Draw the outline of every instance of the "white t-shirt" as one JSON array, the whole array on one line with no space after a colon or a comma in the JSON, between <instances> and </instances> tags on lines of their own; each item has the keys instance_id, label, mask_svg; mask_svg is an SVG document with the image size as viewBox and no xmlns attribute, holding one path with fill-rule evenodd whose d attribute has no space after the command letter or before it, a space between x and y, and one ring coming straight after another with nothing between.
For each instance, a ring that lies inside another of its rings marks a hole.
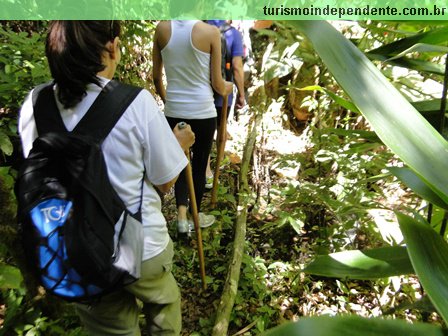
<instances>
[{"instance_id":1,"label":"white t-shirt","mask_svg":"<svg viewBox=\"0 0 448 336\"><path fill-rule=\"evenodd\" d=\"M151 94L146 90L142 90L127 109L103 142L102 147L110 181L112 185L131 213L137 212L140 206L142 179L144 178L142 213L142 217L144 237L144 250L143 261L154 257L163 251L169 242L169 237L165 219L161 211L161 200L153 185L161 185L168 182L178 175L185 167L188 161L183 151ZM82 101L73 108L65 109L56 97L56 102L67 130L72 131L85 114L100 93L101 88L94 84L89 84L87 88L87 94ZM34 141L38 137L34 118L31 91L21 108L19 120L19 130L25 157L27 157ZM109 80L100 77L102 86L106 85Z\"/></svg>"}]
</instances>

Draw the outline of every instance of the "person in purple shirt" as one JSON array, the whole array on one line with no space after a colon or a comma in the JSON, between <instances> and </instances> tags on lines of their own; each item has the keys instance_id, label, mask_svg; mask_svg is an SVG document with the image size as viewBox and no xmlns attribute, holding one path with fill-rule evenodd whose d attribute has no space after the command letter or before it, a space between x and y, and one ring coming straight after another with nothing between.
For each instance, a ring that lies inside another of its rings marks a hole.
<instances>
[{"instance_id":1,"label":"person in purple shirt","mask_svg":"<svg viewBox=\"0 0 448 336\"><path fill-rule=\"evenodd\" d=\"M241 34L238 30L231 26L225 33L226 43L227 49L232 58L232 63L233 81L237 89L237 94L235 104L235 109L242 109L245 105L244 79L243 60L244 51L243 48L243 43ZM221 117L223 101L223 97L215 93L215 105L217 112L217 119L218 129L219 129ZM213 174L210 167L210 159L209 161L206 173L206 188L211 189L213 181ZM219 28L227 22L224 20L207 20L208 23ZM233 94L230 94L228 98L227 115L228 117L233 101Z\"/></svg>"}]
</instances>

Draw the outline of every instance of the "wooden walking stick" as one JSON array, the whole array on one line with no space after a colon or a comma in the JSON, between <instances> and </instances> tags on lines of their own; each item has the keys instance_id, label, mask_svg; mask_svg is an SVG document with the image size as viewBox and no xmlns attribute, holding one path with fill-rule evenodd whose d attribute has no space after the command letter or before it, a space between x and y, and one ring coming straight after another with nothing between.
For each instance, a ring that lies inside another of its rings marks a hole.
<instances>
[{"instance_id":1,"label":"wooden walking stick","mask_svg":"<svg viewBox=\"0 0 448 336\"><path fill-rule=\"evenodd\" d=\"M189 161L186 167L186 178L189 192L191 208L196 235L197 239L200 270L203 289L205 290L207 286L205 276L205 264L203 250L201 229L199 223L199 219L198 210L196 202L196 198L193 179L191 163L190 156L190 152L188 148L185 153ZM178 123L179 129L185 128L188 125L184 122Z\"/></svg>"},{"instance_id":2,"label":"wooden walking stick","mask_svg":"<svg viewBox=\"0 0 448 336\"><path fill-rule=\"evenodd\" d=\"M211 200L210 205L213 210L216 206L217 202L217 194L220 168L220 164L223 158L225 146L227 130L227 116L228 96L223 96L223 102L221 111L221 115L220 126L218 130L217 141L217 155L216 159L212 191L211 196Z\"/></svg>"}]
</instances>

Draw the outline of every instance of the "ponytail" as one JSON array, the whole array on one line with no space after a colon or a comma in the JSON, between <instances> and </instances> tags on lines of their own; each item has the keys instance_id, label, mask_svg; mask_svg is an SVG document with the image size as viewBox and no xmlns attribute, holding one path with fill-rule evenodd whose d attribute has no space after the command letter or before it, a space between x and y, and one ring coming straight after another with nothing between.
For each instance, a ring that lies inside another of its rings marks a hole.
<instances>
[{"instance_id":1,"label":"ponytail","mask_svg":"<svg viewBox=\"0 0 448 336\"><path fill-rule=\"evenodd\" d=\"M50 25L46 43L46 54L53 79L58 86L58 98L65 108L69 108L74 106L82 100L86 94L86 88L89 83L99 84L97 73L105 69L105 67L102 63L102 56L108 42L120 35L120 23L117 21L53 21Z\"/></svg>"}]
</instances>

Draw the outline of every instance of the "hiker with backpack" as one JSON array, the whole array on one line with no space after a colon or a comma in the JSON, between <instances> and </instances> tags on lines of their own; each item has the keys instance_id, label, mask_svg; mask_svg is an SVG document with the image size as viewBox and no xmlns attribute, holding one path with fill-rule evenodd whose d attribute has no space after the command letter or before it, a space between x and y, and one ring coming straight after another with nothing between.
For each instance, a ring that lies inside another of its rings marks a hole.
<instances>
[{"instance_id":1,"label":"hiker with backpack","mask_svg":"<svg viewBox=\"0 0 448 336\"><path fill-rule=\"evenodd\" d=\"M244 56L243 43L241 33L233 27L225 20L208 20L207 23L218 28L220 31L222 38L222 44L225 45L223 58L224 62L223 73L226 81L234 82L237 90L237 94L235 102L235 109L242 109L245 105L244 75L243 62L243 54ZM214 102L217 113L217 126L220 126L221 115L223 106L223 97L219 93L215 93L214 98ZM209 157L206 172L206 180L205 185L207 189L211 189L213 182L213 174L210 165L210 159ZM228 118L233 100L233 92L231 92L228 98L228 102L226 112Z\"/></svg>"},{"instance_id":2,"label":"hiker with backpack","mask_svg":"<svg viewBox=\"0 0 448 336\"><path fill-rule=\"evenodd\" d=\"M19 128L25 159L16 184L21 230L33 247L25 246L32 260L37 260L36 270L46 290L75 303L82 323L90 335L140 335L138 298L142 303L148 334L180 335L181 325L180 290L171 272L173 246L161 208L161 200L155 188L163 192L168 192L188 162L184 153L194 142L194 135L189 126L171 129L150 93L146 90L122 84L112 79L121 57L120 45L120 23L116 21L52 21L49 27L46 43L46 53L53 81L34 89L26 99L20 112Z\"/></svg>"},{"instance_id":3,"label":"hiker with backpack","mask_svg":"<svg viewBox=\"0 0 448 336\"><path fill-rule=\"evenodd\" d=\"M161 21L157 26L153 41L153 78L156 89L165 105L164 112L169 124L173 127L178 123L184 121L190 124L197 139L191 149L192 165L192 172L197 209L200 211L204 190L205 172L216 126L216 111L214 106L213 89L222 95L231 93L232 83L224 81L221 75L221 45L220 34L218 29L198 20ZM180 234L187 234L192 229L192 222L188 217L188 190L185 172L182 172L175 186L176 205L178 210L177 219L177 229ZM186 1L176 4L174 16L180 15L191 18L194 16L196 2ZM201 227L207 227L213 224L215 220L214 216L199 212L199 223ZM165 69L167 88L163 85L163 69Z\"/></svg>"}]
</instances>

